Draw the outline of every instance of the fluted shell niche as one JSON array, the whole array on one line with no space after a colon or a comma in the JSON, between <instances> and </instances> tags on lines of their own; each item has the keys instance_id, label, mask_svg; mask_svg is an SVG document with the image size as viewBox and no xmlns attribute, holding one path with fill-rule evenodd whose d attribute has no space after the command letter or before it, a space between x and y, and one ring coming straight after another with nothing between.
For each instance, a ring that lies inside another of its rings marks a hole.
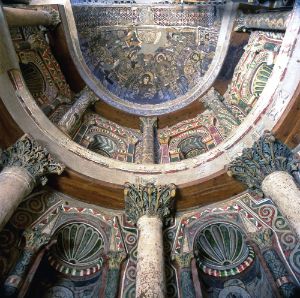
<instances>
[{"instance_id":1,"label":"fluted shell niche","mask_svg":"<svg viewBox=\"0 0 300 298\"><path fill-rule=\"evenodd\" d=\"M250 266L254 258L254 252L251 246L246 244L244 233L235 225L228 223L215 223L207 226L198 233L195 239L194 248L198 266L206 274L222 277L234 275L243 271Z\"/></svg>"},{"instance_id":2,"label":"fluted shell niche","mask_svg":"<svg viewBox=\"0 0 300 298\"><path fill-rule=\"evenodd\" d=\"M57 240L57 242L52 249L49 257L49 261L52 267L61 272L73 276L80 276L92 274L100 270L103 260L101 256L104 250L104 239L100 232L93 227L87 224L77 222L79 223L71 223L64 226L57 231L54 236Z\"/></svg>"}]
</instances>

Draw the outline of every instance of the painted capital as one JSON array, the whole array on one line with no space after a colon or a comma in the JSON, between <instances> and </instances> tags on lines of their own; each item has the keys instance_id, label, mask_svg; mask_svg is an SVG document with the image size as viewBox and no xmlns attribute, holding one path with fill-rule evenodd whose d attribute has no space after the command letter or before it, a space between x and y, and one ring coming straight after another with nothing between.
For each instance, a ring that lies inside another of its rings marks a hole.
<instances>
[{"instance_id":1,"label":"painted capital","mask_svg":"<svg viewBox=\"0 0 300 298\"><path fill-rule=\"evenodd\" d=\"M51 26L56 27L59 23L60 25L61 21L60 16L58 11L54 9L51 9L47 11L50 16L50 22Z\"/></svg>"},{"instance_id":2,"label":"painted capital","mask_svg":"<svg viewBox=\"0 0 300 298\"><path fill-rule=\"evenodd\" d=\"M26 241L25 245L25 249L35 252L37 252L41 247L45 245L50 241L51 237L50 235L42 233L41 232L40 230L34 230L28 229L23 232L23 235Z\"/></svg>"},{"instance_id":3,"label":"painted capital","mask_svg":"<svg viewBox=\"0 0 300 298\"><path fill-rule=\"evenodd\" d=\"M254 233L250 234L250 238L254 241L256 242L256 243L262 251L268 249L272 247L272 241L273 231L270 229L264 229L263 231L256 233Z\"/></svg>"},{"instance_id":4,"label":"painted capital","mask_svg":"<svg viewBox=\"0 0 300 298\"><path fill-rule=\"evenodd\" d=\"M125 212L129 220L136 224L140 217L144 215L154 217L158 217L162 220L167 221L171 219L171 211L173 200L176 192L176 188L174 184L164 185L159 185L157 186L152 183L149 183L145 185L138 185L126 183L124 192L125 198Z\"/></svg>"},{"instance_id":5,"label":"painted capital","mask_svg":"<svg viewBox=\"0 0 300 298\"><path fill-rule=\"evenodd\" d=\"M174 254L172 257L172 258L178 266L180 269L189 268L190 268L191 262L191 261L193 258L194 257L192 252L184 252L180 254Z\"/></svg>"},{"instance_id":6,"label":"painted capital","mask_svg":"<svg viewBox=\"0 0 300 298\"><path fill-rule=\"evenodd\" d=\"M141 128L143 132L146 127L149 128L156 128L157 126L157 117L140 117L141 124Z\"/></svg>"},{"instance_id":7,"label":"painted capital","mask_svg":"<svg viewBox=\"0 0 300 298\"><path fill-rule=\"evenodd\" d=\"M122 262L126 257L126 253L123 251L110 251L107 256L108 258L108 265L110 269L119 269Z\"/></svg>"},{"instance_id":8,"label":"painted capital","mask_svg":"<svg viewBox=\"0 0 300 298\"><path fill-rule=\"evenodd\" d=\"M33 139L29 135L24 135L13 145L4 151L2 152L1 159L4 167L20 167L26 169L28 173L32 176L35 182L39 182L43 185L45 185L47 181L46 174L61 174L65 166L53 159L46 149L42 147Z\"/></svg>"},{"instance_id":9,"label":"painted capital","mask_svg":"<svg viewBox=\"0 0 300 298\"><path fill-rule=\"evenodd\" d=\"M160 135L159 137L159 141L160 145L167 145L169 144L170 136L168 136Z\"/></svg>"},{"instance_id":10,"label":"painted capital","mask_svg":"<svg viewBox=\"0 0 300 298\"><path fill-rule=\"evenodd\" d=\"M284 144L278 140L269 132L265 132L258 141L254 143L252 147L244 149L241 156L238 157L228 165L227 170L228 175L233 177L244 184L247 185L250 190L262 196L261 185L264 179L270 174L276 171L284 171L291 173L297 170L297 165L294 160L292 151Z\"/></svg>"}]
</instances>

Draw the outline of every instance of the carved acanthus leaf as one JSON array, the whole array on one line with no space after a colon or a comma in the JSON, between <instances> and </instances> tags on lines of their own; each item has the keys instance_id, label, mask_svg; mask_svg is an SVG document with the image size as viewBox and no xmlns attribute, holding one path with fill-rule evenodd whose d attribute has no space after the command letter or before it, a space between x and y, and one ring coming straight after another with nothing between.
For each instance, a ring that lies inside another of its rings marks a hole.
<instances>
[{"instance_id":1,"label":"carved acanthus leaf","mask_svg":"<svg viewBox=\"0 0 300 298\"><path fill-rule=\"evenodd\" d=\"M44 186L47 181L46 174L61 174L64 169L64 165L63 165L52 158L46 149L41 147L37 142L27 135L24 135L13 145L6 150L2 152L1 158L4 167L15 166L25 168L34 179L39 182Z\"/></svg>"},{"instance_id":2,"label":"carved acanthus leaf","mask_svg":"<svg viewBox=\"0 0 300 298\"><path fill-rule=\"evenodd\" d=\"M251 148L244 149L241 156L237 158L228 165L228 175L247 185L249 189L259 195L263 195L261 189L261 184L265 177L276 171L286 171L290 173L297 171L297 165L293 158L293 154L287 146L275 138L271 133L267 131L263 135Z\"/></svg>"},{"instance_id":3,"label":"carved acanthus leaf","mask_svg":"<svg viewBox=\"0 0 300 298\"><path fill-rule=\"evenodd\" d=\"M153 216L159 217L162 220L169 220L170 218L172 204L174 196L175 196L176 188L174 184L164 185L159 185L157 186L152 183L149 183L145 185L138 185L126 183L124 192L125 198L125 211L129 220L136 224L139 218L144 215Z\"/></svg>"},{"instance_id":4,"label":"carved acanthus leaf","mask_svg":"<svg viewBox=\"0 0 300 298\"><path fill-rule=\"evenodd\" d=\"M40 230L28 229L23 232L23 237L24 237L26 241L25 248L34 252L38 251L41 247L45 245L50 241L51 237L50 235L42 233L41 232Z\"/></svg>"}]
</instances>

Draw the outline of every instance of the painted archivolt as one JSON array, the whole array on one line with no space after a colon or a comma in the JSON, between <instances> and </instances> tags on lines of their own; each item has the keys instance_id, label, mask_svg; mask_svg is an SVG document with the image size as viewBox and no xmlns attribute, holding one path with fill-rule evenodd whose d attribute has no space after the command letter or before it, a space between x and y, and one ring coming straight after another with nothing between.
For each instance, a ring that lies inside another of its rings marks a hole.
<instances>
[{"instance_id":1,"label":"painted archivolt","mask_svg":"<svg viewBox=\"0 0 300 298\"><path fill-rule=\"evenodd\" d=\"M286 220L269 199L255 199L248 192L230 201L207 208L200 209L199 212L192 212L187 215L183 215L177 226L176 236L173 245L172 253L179 256L184 252L191 252L194 248L194 254L201 273L199 276L203 283L214 292L226 291L238 289L230 286L240 286L247 295L259 296L264 292L266 297L273 297L275 290L263 285L269 282L266 274L267 270L273 277L279 292L283 297L292 297L299 280L299 263L297 257L299 253L299 244L296 236L290 228ZM234 270L230 269L220 270L212 267L211 259L215 266L217 262L223 262L226 258L224 253L230 246L225 240L232 226L236 231L247 236L244 241L249 250L241 249L242 255L247 257L243 267L233 265ZM230 279L220 287L216 279L205 278L211 274L217 277L232 275ZM202 233L204 246L200 247L202 252L201 256L198 243ZM255 256L258 252L265 260L261 264ZM253 276L261 276L258 280L248 283ZM273 261L278 265L277 269L273 269ZM243 271L248 272L241 277L239 273ZM253 248L258 246L260 250L255 249L254 255ZM248 275L248 281L242 279ZM261 287L258 292L257 287ZM234 283L239 280L238 284Z\"/></svg>"},{"instance_id":2,"label":"painted archivolt","mask_svg":"<svg viewBox=\"0 0 300 298\"><path fill-rule=\"evenodd\" d=\"M216 47L221 18L221 11L211 6L206 6L199 8L178 9L146 6L110 7L89 5L87 6L74 6L73 10L77 26L81 49L86 62L92 72L103 85L103 89L115 102L122 101L140 104L158 104L184 96L197 89L202 77L208 69L213 58Z\"/></svg>"},{"instance_id":3,"label":"painted archivolt","mask_svg":"<svg viewBox=\"0 0 300 298\"><path fill-rule=\"evenodd\" d=\"M255 31L251 33L248 44L245 47L245 51L235 69L231 84L228 88L224 95L224 102L240 120L243 120L243 116L248 114L262 92L270 76L278 55L284 34L271 32Z\"/></svg>"},{"instance_id":4,"label":"painted archivolt","mask_svg":"<svg viewBox=\"0 0 300 298\"><path fill-rule=\"evenodd\" d=\"M22 74L28 88L37 103L46 114L50 115L55 108L62 103L70 103L72 99L72 93L61 71L60 67L51 52L51 50L42 32L36 27L11 28L11 34L18 57Z\"/></svg>"},{"instance_id":5,"label":"painted archivolt","mask_svg":"<svg viewBox=\"0 0 300 298\"><path fill-rule=\"evenodd\" d=\"M244 241L238 250L241 257L235 258L235 254L228 253L226 258L220 260L240 260L231 264L230 271L235 273L222 280L221 284L216 282L222 274L213 276L206 273L199 267L199 279L217 295L232 293L242 293L247 297L251 296L258 297L263 293L265 297L273 297L276 293L276 286L283 297L289 297L300 278L299 261L300 247L297 237L293 233L284 217L270 199L253 198L249 193L245 193L227 202L198 209L191 212L179 215L174 221L172 226L167 227L164 231L164 243L167 289L167 297L178 297L182 290L181 284L188 282L188 270L195 269L195 262L190 262L190 256L185 266L177 267L170 256L174 254L178 256L190 253L197 258L194 249L201 233L210 243L215 242L214 251L211 255L212 248L204 246L205 252L212 256L219 249L230 252L232 247L226 239L235 237ZM79 248L82 241L79 236L88 238L84 249L98 256L103 257L103 264L98 272L88 275L88 271L83 269L79 275L80 280L74 281L69 271L60 282L55 283L45 277L44 284L34 285L40 290L51 293L78 293L83 296L85 291L96 294L106 285L105 274L107 260L105 256L109 246L109 250L129 253L122 266L123 274L118 288L120 297L135 297L135 283L137 230L131 223L127 222L122 214L115 216L108 215L104 212L87 207L75 207L72 202L64 203L67 197L52 191L42 191L28 197L19 207L8 224L0 234L0 265L0 277L2 281L7 277L8 271L19 257L21 250L18 246L22 232L29 227L34 227L43 233L55 235L66 232L68 240L72 234L75 242L65 241L73 244L64 248L60 238L56 247L51 247L50 255L71 268L74 264L69 257L75 246ZM237 269L251 254L250 246L255 249L255 257L242 271L242 276ZM95 251L88 249L100 240L100 245L96 245ZM190 289L185 289L185 297L195 297L188 294ZM84 253L80 262L85 261L88 254ZM240 241L233 241L236 249ZM53 271L57 279L60 271ZM75 254L77 261L80 255L77 250ZM213 268L210 272L222 272ZM196 286L190 278L192 288ZM92 260L86 268L95 263ZM101 246L105 254L100 254ZM206 263L207 267L212 267L210 263ZM95 237L88 237L87 232ZM213 263L221 258L214 258ZM268 280L273 275L274 281ZM47 275L52 272L49 268ZM272 290L271 284L276 285ZM258 261L257 255L261 255ZM266 275L266 269L270 274ZM208 280L204 276L209 276ZM214 282L209 284L209 280Z\"/></svg>"},{"instance_id":6,"label":"painted archivolt","mask_svg":"<svg viewBox=\"0 0 300 298\"><path fill-rule=\"evenodd\" d=\"M87 113L84 118L82 124L74 137L75 141L91 150L104 156L124 161L135 162L135 157L137 148L137 144L141 138L141 134L139 131L122 127L111 121L105 119L96 114Z\"/></svg>"},{"instance_id":7,"label":"painted archivolt","mask_svg":"<svg viewBox=\"0 0 300 298\"><path fill-rule=\"evenodd\" d=\"M169 148L168 146L170 156L172 161L177 161L181 159L190 158L198 155L205 152L214 147L221 142L224 138L221 133L222 129L219 128L222 126L216 127L216 119L214 115L211 111L206 111L192 119L181 122L171 127L166 128L158 131L159 139L163 140L167 139L168 140Z\"/></svg>"}]
</instances>

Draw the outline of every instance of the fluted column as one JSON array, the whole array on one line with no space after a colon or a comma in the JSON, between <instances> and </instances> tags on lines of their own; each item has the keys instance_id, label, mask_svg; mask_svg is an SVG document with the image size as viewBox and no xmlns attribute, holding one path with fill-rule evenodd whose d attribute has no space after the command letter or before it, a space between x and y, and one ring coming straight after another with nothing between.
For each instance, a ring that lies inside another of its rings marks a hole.
<instances>
[{"instance_id":1,"label":"fluted column","mask_svg":"<svg viewBox=\"0 0 300 298\"><path fill-rule=\"evenodd\" d=\"M163 243L163 237L162 232L163 220L170 220L171 207L175 193L175 185L155 186L154 184L140 185L135 185L127 183L125 186L125 212L130 221L137 225L139 233L137 252L136 294L136 297L165 297L166 288L165 281Z\"/></svg>"},{"instance_id":2,"label":"fluted column","mask_svg":"<svg viewBox=\"0 0 300 298\"><path fill-rule=\"evenodd\" d=\"M81 118L85 112L87 108L98 100L97 96L95 95L93 91L92 91L86 87L80 93L78 98L72 106L64 115L58 123L58 127L65 133L68 135L71 134L75 126Z\"/></svg>"},{"instance_id":3,"label":"fluted column","mask_svg":"<svg viewBox=\"0 0 300 298\"><path fill-rule=\"evenodd\" d=\"M143 139L142 146L142 163L147 164L152 164L155 162L154 143L154 128L156 128L157 124L157 117L140 117L140 118L142 125Z\"/></svg>"},{"instance_id":4,"label":"fluted column","mask_svg":"<svg viewBox=\"0 0 300 298\"><path fill-rule=\"evenodd\" d=\"M32 263L33 263L38 251L41 247L49 242L50 236L46 234L42 234L39 230L25 230L23 236L25 237L26 243L24 248L19 259L4 283L2 291L3 297L16 297L26 277Z\"/></svg>"},{"instance_id":5,"label":"fluted column","mask_svg":"<svg viewBox=\"0 0 300 298\"><path fill-rule=\"evenodd\" d=\"M225 137L235 128L240 124L240 122L225 105L222 100L224 98L213 88L211 88L201 99L201 100L208 109L211 110L220 124L224 129L225 133Z\"/></svg>"},{"instance_id":6,"label":"fluted column","mask_svg":"<svg viewBox=\"0 0 300 298\"><path fill-rule=\"evenodd\" d=\"M26 195L30 194L36 184L40 183L44 185L47 181L46 175L54 173L57 174L61 174L64 168L64 166L53 159L47 151L47 150L41 147L38 143L28 136L25 135L12 146L2 152L1 157L3 169L0 174L0 230L1 230Z\"/></svg>"},{"instance_id":7,"label":"fluted column","mask_svg":"<svg viewBox=\"0 0 300 298\"><path fill-rule=\"evenodd\" d=\"M250 148L244 149L242 155L229 164L227 173L248 186L250 190L260 195L264 195L271 198L283 212L286 217L299 236L300 236L300 192L291 174L297 170L297 165L293 158L293 154L289 148L278 140L269 132L265 132L263 136Z\"/></svg>"},{"instance_id":8,"label":"fluted column","mask_svg":"<svg viewBox=\"0 0 300 298\"><path fill-rule=\"evenodd\" d=\"M40 25L54 27L61 23L58 11L54 9L49 10L33 9L19 8L7 7L2 7L9 27L13 27L32 26L36 26Z\"/></svg>"},{"instance_id":9,"label":"fluted column","mask_svg":"<svg viewBox=\"0 0 300 298\"><path fill-rule=\"evenodd\" d=\"M196 297L194 286L192 278L191 265L191 261L193 258L193 253L189 252L181 252L183 253L173 255L172 259L173 258L177 266L178 270L180 289L181 293L181 297L188 298L192 298Z\"/></svg>"}]
</instances>

